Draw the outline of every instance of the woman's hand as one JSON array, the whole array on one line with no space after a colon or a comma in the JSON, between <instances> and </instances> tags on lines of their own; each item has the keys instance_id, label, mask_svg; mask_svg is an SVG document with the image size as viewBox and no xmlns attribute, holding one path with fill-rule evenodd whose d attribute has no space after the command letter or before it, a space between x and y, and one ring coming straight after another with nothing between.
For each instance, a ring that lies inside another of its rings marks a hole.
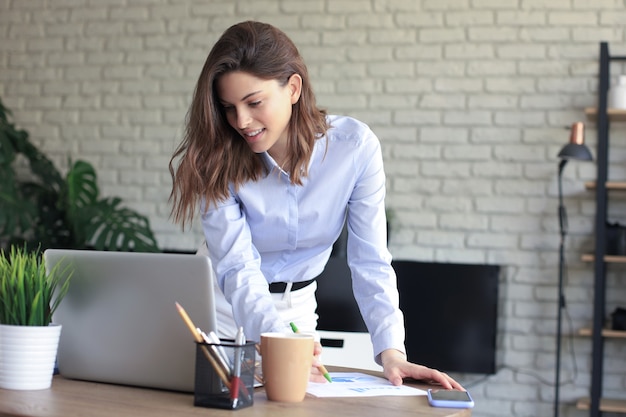
<instances>
[{"instance_id":1,"label":"woman's hand","mask_svg":"<svg viewBox=\"0 0 626 417\"><path fill-rule=\"evenodd\" d=\"M314 350L313 354L314 358L311 370L310 381L315 382L322 383L327 381L318 368L321 363L319 360L319 356L320 356L322 352L322 348L321 343L316 341L314 344Z\"/></svg>"},{"instance_id":2,"label":"woman's hand","mask_svg":"<svg viewBox=\"0 0 626 417\"><path fill-rule=\"evenodd\" d=\"M403 353L394 349L387 349L381 353L381 358L384 376L394 385L402 385L404 378L411 378L441 385L445 389L450 389L465 390L459 383L445 373L420 365L415 364L408 361Z\"/></svg>"}]
</instances>

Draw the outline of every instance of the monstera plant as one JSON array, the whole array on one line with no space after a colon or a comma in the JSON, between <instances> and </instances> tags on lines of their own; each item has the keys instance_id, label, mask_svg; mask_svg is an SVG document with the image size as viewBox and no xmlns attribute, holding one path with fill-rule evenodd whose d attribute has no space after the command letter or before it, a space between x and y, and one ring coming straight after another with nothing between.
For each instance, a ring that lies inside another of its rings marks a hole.
<instances>
[{"instance_id":1,"label":"monstera plant","mask_svg":"<svg viewBox=\"0 0 626 417\"><path fill-rule=\"evenodd\" d=\"M0 248L7 248L13 245L25 245L32 249L63 248L149 252L159 251L158 246L147 217L121 205L121 199L117 197L100 198L96 173L91 163L80 160L69 162L69 170L65 176L61 175L52 162L31 143L27 132L16 127L9 118L11 113L0 100Z\"/></svg>"}]
</instances>

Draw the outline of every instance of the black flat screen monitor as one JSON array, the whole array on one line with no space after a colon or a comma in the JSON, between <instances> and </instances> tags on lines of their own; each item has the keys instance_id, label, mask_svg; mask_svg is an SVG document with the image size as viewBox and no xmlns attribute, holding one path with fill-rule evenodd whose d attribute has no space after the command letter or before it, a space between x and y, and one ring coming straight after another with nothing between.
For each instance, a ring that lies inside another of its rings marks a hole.
<instances>
[{"instance_id":1,"label":"black flat screen monitor","mask_svg":"<svg viewBox=\"0 0 626 417\"><path fill-rule=\"evenodd\" d=\"M494 374L495 370L499 266L486 265L434 263L406 261L396 261L393 265L398 277L398 286L400 297L400 307L405 316L407 356L411 361L448 372Z\"/></svg>"},{"instance_id":2,"label":"black flat screen monitor","mask_svg":"<svg viewBox=\"0 0 626 417\"><path fill-rule=\"evenodd\" d=\"M493 374L496 370L496 347L498 284L500 267L492 265L437 263L398 260L392 263L397 275L401 309L405 316L407 356L411 361L447 372ZM325 271L318 279L318 329L332 331L367 332L352 293L350 275L345 257L331 257Z\"/></svg>"}]
</instances>

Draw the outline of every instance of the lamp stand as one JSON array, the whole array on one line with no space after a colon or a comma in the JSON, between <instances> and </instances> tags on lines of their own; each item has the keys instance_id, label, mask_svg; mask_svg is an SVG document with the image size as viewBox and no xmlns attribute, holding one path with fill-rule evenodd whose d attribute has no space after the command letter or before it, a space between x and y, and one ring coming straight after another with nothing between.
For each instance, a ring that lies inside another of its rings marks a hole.
<instances>
[{"instance_id":1,"label":"lamp stand","mask_svg":"<svg viewBox=\"0 0 626 417\"><path fill-rule=\"evenodd\" d=\"M558 188L559 204L558 211L560 231L559 266L558 289L558 305L557 322L556 345L556 360L555 383L554 406L554 417L559 417L559 401L560 379L561 345L562 321L562 311L565 307L565 298L563 288L564 266L564 248L566 235L568 230L566 209L563 203L562 180L562 175L563 169L567 163L567 159L562 159L559 164L558 175Z\"/></svg>"}]
</instances>

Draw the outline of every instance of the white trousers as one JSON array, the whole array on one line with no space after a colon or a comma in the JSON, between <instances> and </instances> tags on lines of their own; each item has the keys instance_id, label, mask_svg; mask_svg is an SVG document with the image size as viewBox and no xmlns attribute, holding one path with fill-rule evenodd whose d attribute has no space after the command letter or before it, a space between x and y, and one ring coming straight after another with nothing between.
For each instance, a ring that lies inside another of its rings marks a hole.
<instances>
[{"instance_id":1,"label":"white trousers","mask_svg":"<svg viewBox=\"0 0 626 417\"><path fill-rule=\"evenodd\" d=\"M316 340L319 340L316 330L318 316L316 313L317 304L315 296L315 291L317 287L316 281L304 288L292 292L289 283L284 293L275 293L271 294L276 308L287 329L289 329L289 323L293 321L301 332L312 333L316 335ZM234 339L237 332L238 327L233 317L232 307L217 284L216 283L214 288L217 313L218 337L226 339Z\"/></svg>"}]
</instances>

